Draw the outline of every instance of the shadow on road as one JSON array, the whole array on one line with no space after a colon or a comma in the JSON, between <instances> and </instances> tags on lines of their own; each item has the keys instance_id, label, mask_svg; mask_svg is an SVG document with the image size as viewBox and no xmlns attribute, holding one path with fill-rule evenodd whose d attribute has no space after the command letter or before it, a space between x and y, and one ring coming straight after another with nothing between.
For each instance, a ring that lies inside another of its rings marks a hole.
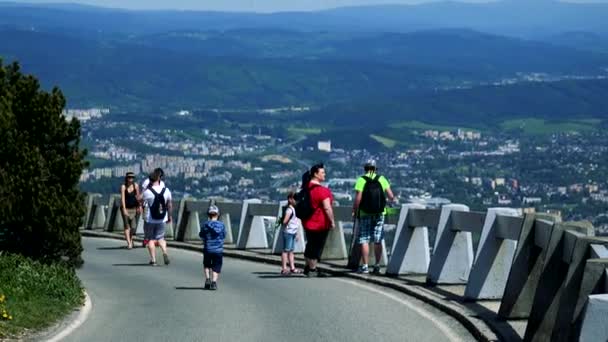
<instances>
[{"instance_id":1,"label":"shadow on road","mask_svg":"<svg viewBox=\"0 0 608 342\"><path fill-rule=\"evenodd\" d=\"M204 287L175 287L176 290L204 290Z\"/></svg>"},{"instance_id":2,"label":"shadow on road","mask_svg":"<svg viewBox=\"0 0 608 342\"><path fill-rule=\"evenodd\" d=\"M112 247L99 247L96 249L101 250L114 250L127 249L127 246L114 246Z\"/></svg>"},{"instance_id":3,"label":"shadow on road","mask_svg":"<svg viewBox=\"0 0 608 342\"><path fill-rule=\"evenodd\" d=\"M112 266L140 266L153 267L150 264L146 263L119 263L117 264L112 264Z\"/></svg>"}]
</instances>

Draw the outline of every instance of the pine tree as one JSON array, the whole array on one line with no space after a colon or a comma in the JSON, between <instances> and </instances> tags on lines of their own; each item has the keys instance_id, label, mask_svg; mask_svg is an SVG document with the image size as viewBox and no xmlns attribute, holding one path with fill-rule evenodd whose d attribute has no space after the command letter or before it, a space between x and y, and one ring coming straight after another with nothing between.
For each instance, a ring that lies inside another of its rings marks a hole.
<instances>
[{"instance_id":1,"label":"pine tree","mask_svg":"<svg viewBox=\"0 0 608 342\"><path fill-rule=\"evenodd\" d=\"M79 230L84 211L84 194L79 191L78 184L82 169L86 167L85 150L80 149L80 123L75 119L67 121L62 113L65 106L65 98L59 89L55 88L48 92L41 90L38 80L32 76L22 74L17 63L5 66L0 62L0 250L17 253L48 262L64 260L76 267L82 263L81 255L82 249Z\"/></svg>"}]
</instances>

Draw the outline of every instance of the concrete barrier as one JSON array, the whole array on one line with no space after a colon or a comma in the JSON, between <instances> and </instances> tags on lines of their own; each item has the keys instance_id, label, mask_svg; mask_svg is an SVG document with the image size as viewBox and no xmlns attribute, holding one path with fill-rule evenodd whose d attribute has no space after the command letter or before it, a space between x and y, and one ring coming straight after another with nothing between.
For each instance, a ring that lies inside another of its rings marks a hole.
<instances>
[{"instance_id":1,"label":"concrete barrier","mask_svg":"<svg viewBox=\"0 0 608 342\"><path fill-rule=\"evenodd\" d=\"M386 274L395 275L409 273L427 273L430 262L430 256L428 226L431 222L417 223L424 221L414 219L416 209L422 210L426 208L420 204L404 204L401 208L399 217L391 250L391 257L387 265ZM425 224L425 226L416 226L419 224Z\"/></svg>"},{"instance_id":2,"label":"concrete barrier","mask_svg":"<svg viewBox=\"0 0 608 342\"><path fill-rule=\"evenodd\" d=\"M226 230L226 233L224 241L227 244L233 244L234 242L233 234L232 230L231 217L230 213L224 213L226 214L222 214L220 219L224 222Z\"/></svg>"},{"instance_id":3,"label":"concrete barrier","mask_svg":"<svg viewBox=\"0 0 608 342\"><path fill-rule=\"evenodd\" d=\"M594 234L591 224L556 223L552 231L535 295L524 338L525 341L549 340L562 340L574 337L570 334L571 324L581 284L582 274L586 260L585 256L589 254L589 246L593 240L589 237ZM563 336L557 336L556 331L562 331ZM565 332L558 326L564 326Z\"/></svg>"},{"instance_id":4,"label":"concrete barrier","mask_svg":"<svg viewBox=\"0 0 608 342\"><path fill-rule=\"evenodd\" d=\"M95 211L95 207L100 202L102 195L95 193L87 193L85 200L85 214L83 218L82 225L79 229L91 229L91 225Z\"/></svg>"},{"instance_id":5,"label":"concrete barrier","mask_svg":"<svg viewBox=\"0 0 608 342\"><path fill-rule=\"evenodd\" d=\"M338 220L337 226L329 231L326 243L323 250L322 255L322 259L329 260L343 260L348 258L348 254L345 241L343 224Z\"/></svg>"},{"instance_id":6,"label":"concrete barrier","mask_svg":"<svg viewBox=\"0 0 608 342\"><path fill-rule=\"evenodd\" d=\"M608 294L603 294L599 295L593 295L589 296L584 319L582 325L579 341L584 342L608 341L608 321Z\"/></svg>"},{"instance_id":7,"label":"concrete barrier","mask_svg":"<svg viewBox=\"0 0 608 342\"><path fill-rule=\"evenodd\" d=\"M468 280L474 258L473 244L472 239L472 232L480 231L483 224L484 215L482 213L470 212L467 206L460 204L448 204L441 208L434 248L430 262L429 269L427 276L427 283L432 284L466 284Z\"/></svg>"},{"instance_id":8,"label":"concrete barrier","mask_svg":"<svg viewBox=\"0 0 608 342\"><path fill-rule=\"evenodd\" d=\"M201 229L201 223L198 211L193 211L188 213L187 221L185 230L181 241L195 241L200 240L199 234Z\"/></svg>"},{"instance_id":9,"label":"concrete barrier","mask_svg":"<svg viewBox=\"0 0 608 342\"><path fill-rule=\"evenodd\" d=\"M256 199L248 199L243 202L242 210L240 219L239 232L236 245L237 249L256 248L268 248L269 246L267 238L264 217L273 217L276 213L276 206L271 204L261 204L261 201Z\"/></svg>"},{"instance_id":10,"label":"concrete barrier","mask_svg":"<svg viewBox=\"0 0 608 342\"><path fill-rule=\"evenodd\" d=\"M547 249L554 226L555 222L561 222L560 218L548 215L526 214L524 220L522 228L518 239L518 243L510 273L506 285L498 315L505 319L521 319L529 317L534 297L543 267L543 262L546 257Z\"/></svg>"},{"instance_id":11,"label":"concrete barrier","mask_svg":"<svg viewBox=\"0 0 608 342\"><path fill-rule=\"evenodd\" d=\"M517 239L520 233L523 222L519 210L511 208L489 208L487 212L475 258L466 287L464 297L469 300L490 299L498 299L502 297L509 274L517 245Z\"/></svg>"},{"instance_id":12,"label":"concrete barrier","mask_svg":"<svg viewBox=\"0 0 608 342\"><path fill-rule=\"evenodd\" d=\"M106 216L106 220L104 224L104 230L110 232L120 232L124 231L124 222L120 208L121 204L121 200L120 195L111 195L108 201L107 211Z\"/></svg>"},{"instance_id":13,"label":"concrete barrier","mask_svg":"<svg viewBox=\"0 0 608 342\"><path fill-rule=\"evenodd\" d=\"M107 206L103 205L97 205L95 208L95 212L93 218L91 229L96 230L103 230L105 225L106 219L106 210Z\"/></svg>"}]
</instances>

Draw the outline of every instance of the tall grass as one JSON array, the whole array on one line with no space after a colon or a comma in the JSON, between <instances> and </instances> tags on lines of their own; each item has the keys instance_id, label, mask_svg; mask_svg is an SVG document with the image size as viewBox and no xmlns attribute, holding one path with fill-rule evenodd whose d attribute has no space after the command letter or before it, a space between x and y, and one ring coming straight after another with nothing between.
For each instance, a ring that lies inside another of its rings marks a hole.
<instances>
[{"instance_id":1,"label":"tall grass","mask_svg":"<svg viewBox=\"0 0 608 342\"><path fill-rule=\"evenodd\" d=\"M3 308L12 319L5 318L0 320L0 338L18 337L26 332L39 330L49 326L61 319L73 310L81 306L84 300L83 288L73 268L62 263L44 264L19 255L0 253L0 297L4 297Z\"/></svg>"}]
</instances>

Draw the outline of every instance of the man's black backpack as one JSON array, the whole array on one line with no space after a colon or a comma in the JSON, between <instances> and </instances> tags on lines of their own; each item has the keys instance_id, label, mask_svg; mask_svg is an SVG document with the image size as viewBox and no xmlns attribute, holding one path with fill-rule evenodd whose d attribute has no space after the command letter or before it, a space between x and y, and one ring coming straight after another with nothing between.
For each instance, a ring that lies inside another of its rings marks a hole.
<instances>
[{"instance_id":1,"label":"man's black backpack","mask_svg":"<svg viewBox=\"0 0 608 342\"><path fill-rule=\"evenodd\" d=\"M297 217L302 220L306 220L310 218L314 211L311 201L310 190L318 186L317 184L313 184L310 188L306 186L299 191L295 196L296 204L295 206L296 216Z\"/></svg>"},{"instance_id":2,"label":"man's black backpack","mask_svg":"<svg viewBox=\"0 0 608 342\"><path fill-rule=\"evenodd\" d=\"M164 193L167 188L163 188L159 194L151 187L148 189L155 195L154 200L150 208L150 214L152 219L159 220L163 220L167 213L167 209L166 202L164 197Z\"/></svg>"},{"instance_id":3,"label":"man's black backpack","mask_svg":"<svg viewBox=\"0 0 608 342\"><path fill-rule=\"evenodd\" d=\"M359 208L366 213L371 214L378 214L383 213L386 203L386 198L385 193L379 181L380 175L376 175L373 179L367 176L362 176L366 181L363 189L361 202Z\"/></svg>"}]
</instances>

